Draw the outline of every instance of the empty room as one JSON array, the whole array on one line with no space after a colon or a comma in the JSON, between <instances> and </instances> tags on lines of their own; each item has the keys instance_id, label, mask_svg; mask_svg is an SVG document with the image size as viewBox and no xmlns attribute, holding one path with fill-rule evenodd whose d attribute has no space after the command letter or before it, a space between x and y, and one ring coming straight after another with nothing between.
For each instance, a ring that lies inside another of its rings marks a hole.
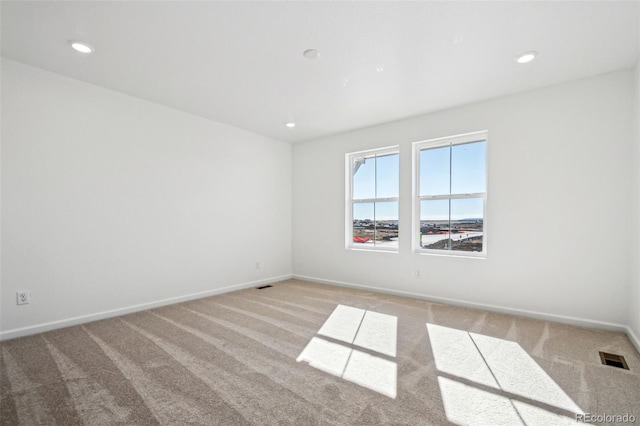
<instances>
[{"instance_id":1,"label":"empty room","mask_svg":"<svg viewBox=\"0 0 640 426\"><path fill-rule=\"evenodd\" d=\"M1 1L0 425L175 425L509 425L640 424L640 1L325 1Z\"/></svg>"}]
</instances>

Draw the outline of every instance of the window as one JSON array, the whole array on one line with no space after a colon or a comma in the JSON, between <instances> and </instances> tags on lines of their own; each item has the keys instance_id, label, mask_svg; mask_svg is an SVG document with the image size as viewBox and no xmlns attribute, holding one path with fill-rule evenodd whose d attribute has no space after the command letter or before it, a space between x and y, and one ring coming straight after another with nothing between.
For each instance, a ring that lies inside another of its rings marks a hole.
<instances>
[{"instance_id":1,"label":"window","mask_svg":"<svg viewBox=\"0 0 640 426\"><path fill-rule=\"evenodd\" d=\"M486 255L486 239L485 216L487 195L486 188L486 154L487 132L477 132L463 135L414 143L415 179L415 201L414 246L417 251L447 254Z\"/></svg>"},{"instance_id":2,"label":"window","mask_svg":"<svg viewBox=\"0 0 640 426\"><path fill-rule=\"evenodd\" d=\"M398 250L398 212L399 190L399 154L398 147L387 148L353 153L346 155L346 184L347 188L346 217L346 248L354 248Z\"/></svg>"}]
</instances>

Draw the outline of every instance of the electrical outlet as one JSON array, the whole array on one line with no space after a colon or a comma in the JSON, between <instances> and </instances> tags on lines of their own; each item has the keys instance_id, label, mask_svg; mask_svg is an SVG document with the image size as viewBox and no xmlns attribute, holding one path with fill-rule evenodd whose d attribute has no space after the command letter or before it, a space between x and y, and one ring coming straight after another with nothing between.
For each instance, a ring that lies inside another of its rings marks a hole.
<instances>
[{"instance_id":1,"label":"electrical outlet","mask_svg":"<svg viewBox=\"0 0 640 426\"><path fill-rule=\"evenodd\" d=\"M261 267L260 261L256 261L255 265L255 269L260 269Z\"/></svg>"},{"instance_id":2,"label":"electrical outlet","mask_svg":"<svg viewBox=\"0 0 640 426\"><path fill-rule=\"evenodd\" d=\"M419 279L420 277L421 279L421 273L420 269L415 269L415 278Z\"/></svg>"},{"instance_id":3,"label":"electrical outlet","mask_svg":"<svg viewBox=\"0 0 640 426\"><path fill-rule=\"evenodd\" d=\"M30 302L30 296L29 291L25 290L21 291L19 291L15 294L17 294L17 305L22 305L31 303Z\"/></svg>"}]
</instances>

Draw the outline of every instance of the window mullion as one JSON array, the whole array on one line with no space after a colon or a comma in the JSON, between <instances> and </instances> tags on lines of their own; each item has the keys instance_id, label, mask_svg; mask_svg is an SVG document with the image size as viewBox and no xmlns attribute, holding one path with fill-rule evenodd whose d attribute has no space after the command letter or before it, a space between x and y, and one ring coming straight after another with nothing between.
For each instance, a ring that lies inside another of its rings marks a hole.
<instances>
[{"instance_id":1,"label":"window mullion","mask_svg":"<svg viewBox=\"0 0 640 426\"><path fill-rule=\"evenodd\" d=\"M376 204L374 201L373 205L374 219L373 225L374 223L374 228L373 241L374 247L377 246L376 240L377 234L377 229L376 210Z\"/></svg>"},{"instance_id":2,"label":"window mullion","mask_svg":"<svg viewBox=\"0 0 640 426\"><path fill-rule=\"evenodd\" d=\"M378 196L377 187L377 180L378 182L377 175L377 156L378 155L374 156L374 198L378 199L377 198Z\"/></svg>"},{"instance_id":3,"label":"window mullion","mask_svg":"<svg viewBox=\"0 0 640 426\"><path fill-rule=\"evenodd\" d=\"M451 201L452 187L452 157L453 155L452 144L450 140L449 147L449 188L448 211L448 242L447 247L448 251L452 251L452 243L451 234L452 230L451 217L451 209L452 205Z\"/></svg>"},{"instance_id":4,"label":"window mullion","mask_svg":"<svg viewBox=\"0 0 640 426\"><path fill-rule=\"evenodd\" d=\"M452 146L450 142L449 147L449 195L453 194L452 193Z\"/></svg>"},{"instance_id":5,"label":"window mullion","mask_svg":"<svg viewBox=\"0 0 640 426\"><path fill-rule=\"evenodd\" d=\"M374 194L376 201L378 198L378 190L377 186L378 180L377 168L378 162L378 154L374 158ZM377 246L377 233L378 233L377 229L378 225L377 216L377 202L374 201L373 205L374 215L374 246Z\"/></svg>"}]
</instances>

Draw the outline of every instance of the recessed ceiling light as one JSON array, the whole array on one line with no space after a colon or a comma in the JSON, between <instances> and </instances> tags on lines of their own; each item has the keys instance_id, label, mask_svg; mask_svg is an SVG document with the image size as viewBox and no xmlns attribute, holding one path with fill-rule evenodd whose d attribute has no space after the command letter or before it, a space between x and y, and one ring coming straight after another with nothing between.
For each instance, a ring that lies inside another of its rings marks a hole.
<instances>
[{"instance_id":1,"label":"recessed ceiling light","mask_svg":"<svg viewBox=\"0 0 640 426\"><path fill-rule=\"evenodd\" d=\"M521 64L524 64L533 61L536 57L538 52L532 51L528 52L526 52L520 55L516 58L516 61Z\"/></svg>"},{"instance_id":2,"label":"recessed ceiling light","mask_svg":"<svg viewBox=\"0 0 640 426\"><path fill-rule=\"evenodd\" d=\"M293 128L297 125L296 124L295 122L289 122L285 123L285 126L289 128Z\"/></svg>"},{"instance_id":3,"label":"recessed ceiling light","mask_svg":"<svg viewBox=\"0 0 640 426\"><path fill-rule=\"evenodd\" d=\"M317 59L320 55L319 51L315 49L308 49L303 52L303 56L308 59L313 60L313 59Z\"/></svg>"},{"instance_id":4,"label":"recessed ceiling light","mask_svg":"<svg viewBox=\"0 0 640 426\"><path fill-rule=\"evenodd\" d=\"M90 45L86 43L78 41L73 40L69 40L69 44L72 48L78 52L85 54L92 53L95 49Z\"/></svg>"}]
</instances>

